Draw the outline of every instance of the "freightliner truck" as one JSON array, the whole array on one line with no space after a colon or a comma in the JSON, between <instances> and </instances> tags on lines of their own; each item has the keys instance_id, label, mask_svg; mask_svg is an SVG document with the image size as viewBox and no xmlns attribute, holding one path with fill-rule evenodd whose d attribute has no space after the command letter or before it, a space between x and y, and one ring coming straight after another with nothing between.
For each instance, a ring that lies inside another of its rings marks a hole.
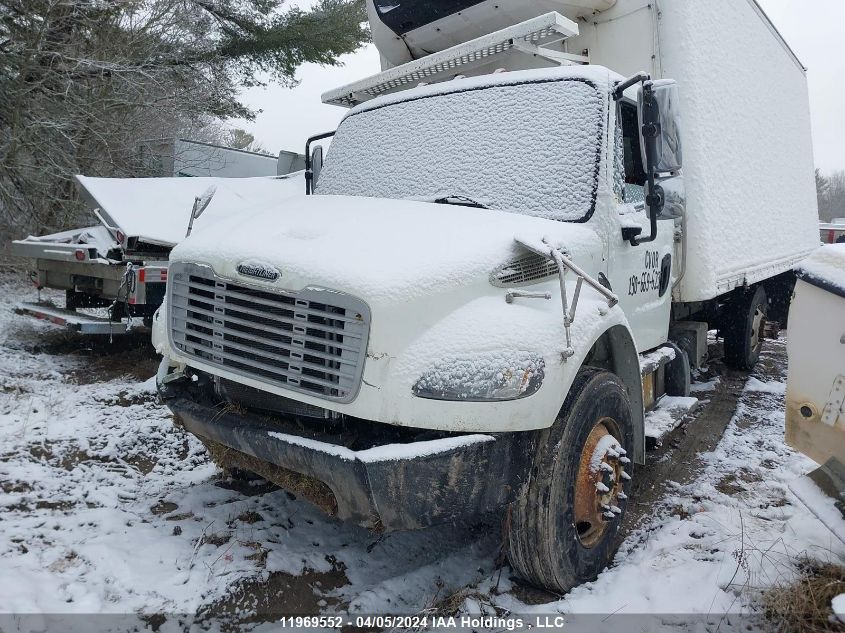
<instances>
[{"instance_id":1,"label":"freightliner truck","mask_svg":"<svg viewBox=\"0 0 845 633\"><path fill-rule=\"evenodd\" d=\"M384 532L496 516L504 522L510 564L525 580L560 593L596 576L612 559L637 465L645 461L644 413L663 394L687 394L691 369L704 362L708 330L719 330L728 364L747 369L757 361L767 320L782 318L791 294L794 265L820 245L805 69L754 0L542 0L428 2L368 0L370 21L383 72L323 95L323 102L349 107L324 157L315 134L307 150L305 195L279 203L280 210L235 215L180 243L171 254L166 301L154 320L153 341L163 357L158 377L160 393L186 429L201 438L222 466L259 473L341 518Z\"/></svg>"}]
</instances>

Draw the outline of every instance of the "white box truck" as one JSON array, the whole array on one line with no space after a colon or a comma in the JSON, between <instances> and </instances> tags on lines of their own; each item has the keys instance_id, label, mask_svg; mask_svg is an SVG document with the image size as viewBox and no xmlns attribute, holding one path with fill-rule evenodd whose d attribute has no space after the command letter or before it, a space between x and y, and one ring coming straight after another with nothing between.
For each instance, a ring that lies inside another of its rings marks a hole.
<instances>
[{"instance_id":1,"label":"white box truck","mask_svg":"<svg viewBox=\"0 0 845 633\"><path fill-rule=\"evenodd\" d=\"M167 299L155 319L153 341L164 357L158 376L159 391L186 429L203 439L221 465L258 472L342 518L379 530L409 529L488 516L504 516L510 563L527 581L561 592L595 576L611 560L633 472L645 459L644 410L664 393L683 394L689 389L690 366L702 362L708 329L718 328L725 340L725 358L735 367L751 367L759 354L765 322L789 304L793 265L819 246L806 71L753 0L555 0L427 2L368 0L370 19L384 72L323 95L324 102L352 107L335 133L324 164L319 147L307 149L307 196L286 200L283 216L270 212L232 217L181 243L171 254Z\"/></svg>"}]
</instances>

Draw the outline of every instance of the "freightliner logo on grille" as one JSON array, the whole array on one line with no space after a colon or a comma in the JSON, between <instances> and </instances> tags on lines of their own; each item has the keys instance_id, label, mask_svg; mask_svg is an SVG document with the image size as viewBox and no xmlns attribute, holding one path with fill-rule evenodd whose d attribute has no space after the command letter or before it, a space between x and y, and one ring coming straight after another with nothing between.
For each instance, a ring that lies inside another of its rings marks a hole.
<instances>
[{"instance_id":1,"label":"freightliner logo on grille","mask_svg":"<svg viewBox=\"0 0 845 633\"><path fill-rule=\"evenodd\" d=\"M276 281L281 275L280 271L273 266L259 262L242 262L236 267L237 272L242 275L261 279L269 281Z\"/></svg>"}]
</instances>

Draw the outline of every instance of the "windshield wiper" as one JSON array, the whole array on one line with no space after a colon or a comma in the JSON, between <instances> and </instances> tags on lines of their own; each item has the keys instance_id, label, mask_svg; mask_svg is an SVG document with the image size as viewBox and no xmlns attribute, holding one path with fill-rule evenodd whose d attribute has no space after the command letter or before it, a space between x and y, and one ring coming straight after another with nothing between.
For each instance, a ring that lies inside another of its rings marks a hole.
<instances>
[{"instance_id":1,"label":"windshield wiper","mask_svg":"<svg viewBox=\"0 0 845 633\"><path fill-rule=\"evenodd\" d=\"M461 195L450 195L434 199L434 202L438 204L443 204L463 206L485 209L489 209L488 206L469 197Z\"/></svg>"}]
</instances>

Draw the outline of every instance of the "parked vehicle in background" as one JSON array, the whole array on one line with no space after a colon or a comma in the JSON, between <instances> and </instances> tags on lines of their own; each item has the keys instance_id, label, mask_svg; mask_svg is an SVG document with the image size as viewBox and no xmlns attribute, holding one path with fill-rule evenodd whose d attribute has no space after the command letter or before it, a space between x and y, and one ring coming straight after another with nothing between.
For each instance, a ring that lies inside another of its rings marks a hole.
<instances>
[{"instance_id":1,"label":"parked vehicle in background","mask_svg":"<svg viewBox=\"0 0 845 633\"><path fill-rule=\"evenodd\" d=\"M645 5L636 0L525 0L439 3L368 1L370 21L384 72L327 93L322 100L351 108L337 130L324 164L316 135L306 149L307 196L285 201L283 223L275 211L228 218L179 244L171 253L167 300L156 316L152 340L164 357L158 377L160 393L185 427L204 441L221 465L258 472L337 516L379 531L505 515L511 564L526 580L559 593L594 577L611 560L627 503L634 463L645 461L644 412L664 394L688 395L691 369L705 358L707 331L716 327L724 338L726 362L747 370L758 361L766 319L785 317L794 278L791 268L820 245L805 70L753 0L694 0Z\"/></svg>"},{"instance_id":2,"label":"parked vehicle in background","mask_svg":"<svg viewBox=\"0 0 845 633\"><path fill-rule=\"evenodd\" d=\"M789 362L786 398L786 442L821 465L811 476L822 489L837 501L841 511L845 514L845 244L836 244L823 247L798 267L798 280L790 312L790 325L787 345Z\"/></svg>"},{"instance_id":3,"label":"parked vehicle in background","mask_svg":"<svg viewBox=\"0 0 845 633\"><path fill-rule=\"evenodd\" d=\"M820 223L820 229L821 241L828 244L841 243L845 243L845 218L834 218L831 223Z\"/></svg>"},{"instance_id":4,"label":"parked vehicle in background","mask_svg":"<svg viewBox=\"0 0 845 633\"><path fill-rule=\"evenodd\" d=\"M142 148L146 159L165 176L183 176L152 178L106 178L76 177L79 190L99 224L49 235L30 237L12 242L11 254L30 261L32 281L38 289L48 288L65 291L65 307L41 302L21 303L15 310L20 314L35 317L84 334L119 334L127 332L133 325L150 325L152 317L164 298L168 256L172 247L184 238L195 200L211 189L215 191L201 225L210 224L233 210L266 205L292 194L301 181L289 175L289 169L302 169L304 157L290 152L281 152L278 158L261 154L178 139L174 141L147 142ZM107 316L92 315L79 308L107 308Z\"/></svg>"}]
</instances>

